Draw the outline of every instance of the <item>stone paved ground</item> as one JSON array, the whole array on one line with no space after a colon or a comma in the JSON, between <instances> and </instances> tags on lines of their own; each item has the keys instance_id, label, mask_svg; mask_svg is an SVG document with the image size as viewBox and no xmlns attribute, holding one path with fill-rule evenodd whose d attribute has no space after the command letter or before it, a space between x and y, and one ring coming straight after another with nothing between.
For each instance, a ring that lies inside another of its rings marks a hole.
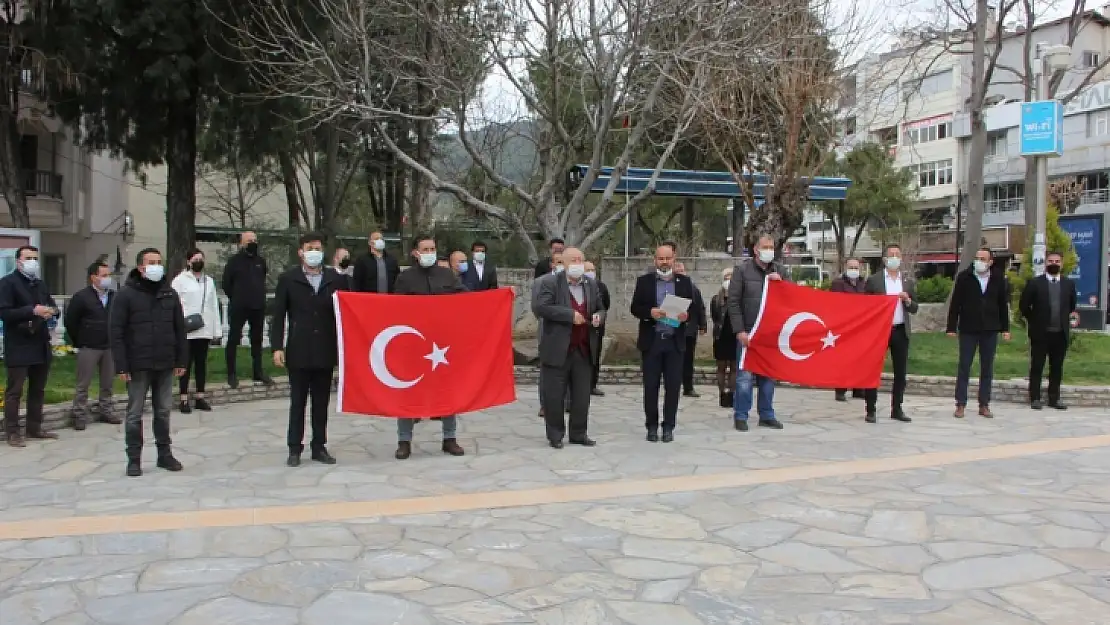
<instances>
[{"instance_id":1,"label":"stone paved ground","mask_svg":"<svg viewBox=\"0 0 1110 625\"><path fill-rule=\"evenodd\" d=\"M544 446L533 390L521 388L522 402L464 418L461 435L468 457L445 457L437 450L438 423L418 424L419 449L408 462L394 461L391 421L342 416L332 420L330 447L340 464L284 468L282 401L230 406L206 415L174 416L176 448L187 470L173 475L148 466L144 478L123 478L122 434L110 425L65 434L63 440L22 450L0 449L0 624L103 625L400 625L533 623L576 625L799 624L1106 625L1110 614L1110 409L1036 413L1017 406L997 405L995 420L951 418L949 402L914 398L908 407L915 423L863 424L858 404L836 405L828 392L781 391L778 402L786 430L736 433L714 399L683 400L678 437L670 446L643 442L638 389L625 386L595 403L591 432L599 446L555 451ZM370 518L334 514L334 502L379 506ZM503 508L506 492L526 493L534 505ZM229 516L209 527L192 511L227 511ZM124 518L127 532L104 533L105 518ZM296 522L315 509L323 512L320 522ZM287 505L262 519L258 509ZM430 514L406 514L419 504Z\"/></svg>"}]
</instances>

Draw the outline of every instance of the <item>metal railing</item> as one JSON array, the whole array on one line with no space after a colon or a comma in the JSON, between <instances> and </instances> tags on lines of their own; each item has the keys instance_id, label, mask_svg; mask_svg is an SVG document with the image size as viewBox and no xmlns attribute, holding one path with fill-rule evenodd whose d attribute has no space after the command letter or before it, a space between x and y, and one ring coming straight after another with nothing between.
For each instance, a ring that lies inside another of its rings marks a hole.
<instances>
[{"instance_id":1,"label":"metal railing","mask_svg":"<svg viewBox=\"0 0 1110 625\"><path fill-rule=\"evenodd\" d=\"M1085 190L1081 193L1080 204L1106 203L1110 202L1110 189L1102 188L1104 189L1093 189Z\"/></svg>"},{"instance_id":2,"label":"metal railing","mask_svg":"<svg viewBox=\"0 0 1110 625\"><path fill-rule=\"evenodd\" d=\"M1009 198L1003 199L986 200L984 203L984 213L1024 212L1024 198Z\"/></svg>"},{"instance_id":3,"label":"metal railing","mask_svg":"<svg viewBox=\"0 0 1110 625\"><path fill-rule=\"evenodd\" d=\"M24 192L29 196L44 196L56 198L62 198L62 184L63 180L62 175L47 171L35 170L23 171L23 176Z\"/></svg>"}]
</instances>

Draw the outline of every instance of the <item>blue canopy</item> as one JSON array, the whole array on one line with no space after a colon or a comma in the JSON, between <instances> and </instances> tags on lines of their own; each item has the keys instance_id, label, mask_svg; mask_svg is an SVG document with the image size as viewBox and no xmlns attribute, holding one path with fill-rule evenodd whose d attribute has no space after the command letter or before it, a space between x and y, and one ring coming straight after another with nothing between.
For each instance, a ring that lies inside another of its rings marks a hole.
<instances>
[{"instance_id":1,"label":"blue canopy","mask_svg":"<svg viewBox=\"0 0 1110 625\"><path fill-rule=\"evenodd\" d=\"M664 196L735 198L743 196L739 186L728 172L677 170L662 170L656 182L654 194ZM852 181L846 178L815 177L807 181L809 199L814 201L843 200ZM646 168L629 168L616 184L616 192L632 194L644 190L654 171ZM746 174L745 179L753 183L752 190L755 198L764 199L770 178L763 174ZM608 187L613 173L613 167L602 167L598 177L590 189L590 193L601 193ZM588 165L576 165L570 173L572 180L581 180L589 170Z\"/></svg>"}]
</instances>

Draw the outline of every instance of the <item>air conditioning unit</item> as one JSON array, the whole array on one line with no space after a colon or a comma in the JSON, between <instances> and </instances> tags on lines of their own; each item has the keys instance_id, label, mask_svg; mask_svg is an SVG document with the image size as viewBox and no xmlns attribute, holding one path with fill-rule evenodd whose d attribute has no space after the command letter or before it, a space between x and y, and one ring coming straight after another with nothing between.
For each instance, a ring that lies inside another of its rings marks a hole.
<instances>
[{"instance_id":1,"label":"air conditioning unit","mask_svg":"<svg viewBox=\"0 0 1110 625\"><path fill-rule=\"evenodd\" d=\"M958 139L964 139L971 137L971 118L970 113L964 112L954 113L952 122L953 136Z\"/></svg>"}]
</instances>

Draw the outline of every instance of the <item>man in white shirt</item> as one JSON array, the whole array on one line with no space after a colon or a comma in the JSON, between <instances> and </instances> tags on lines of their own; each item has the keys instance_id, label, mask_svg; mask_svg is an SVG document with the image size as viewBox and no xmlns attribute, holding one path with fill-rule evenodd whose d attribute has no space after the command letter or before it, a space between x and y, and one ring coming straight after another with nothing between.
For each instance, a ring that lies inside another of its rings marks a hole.
<instances>
[{"instance_id":1,"label":"man in white shirt","mask_svg":"<svg viewBox=\"0 0 1110 625\"><path fill-rule=\"evenodd\" d=\"M472 262L467 263L467 267L460 276L465 286L471 291L478 291L495 289L499 287L497 277L496 267L487 259L487 245L482 241L474 241L471 246L471 254Z\"/></svg>"},{"instance_id":2,"label":"man in white shirt","mask_svg":"<svg viewBox=\"0 0 1110 625\"><path fill-rule=\"evenodd\" d=\"M894 373L891 397L891 419L903 422L911 421L902 408L906 385L911 326L910 317L918 311L918 303L915 299L912 278L901 273L902 251L899 245L891 244L886 247L884 261L885 270L874 274L868 278L865 289L867 294L896 296L900 299L894 313L888 345L890 352ZM877 388L865 390L866 415L865 422L876 423Z\"/></svg>"}]
</instances>

